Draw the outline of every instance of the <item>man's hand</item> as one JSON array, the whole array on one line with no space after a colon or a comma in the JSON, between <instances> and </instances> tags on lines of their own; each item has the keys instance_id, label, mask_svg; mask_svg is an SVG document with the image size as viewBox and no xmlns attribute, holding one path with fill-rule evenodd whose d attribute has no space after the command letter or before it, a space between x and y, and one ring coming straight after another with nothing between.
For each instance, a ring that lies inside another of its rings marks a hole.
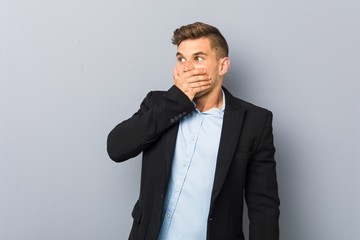
<instances>
[{"instance_id":1,"label":"man's hand","mask_svg":"<svg viewBox=\"0 0 360 240\"><path fill-rule=\"evenodd\" d=\"M173 74L174 81L176 86L187 95L192 102L197 93L206 90L210 87L211 83L211 78L207 73L205 69L194 69L181 73L178 72L176 68L175 67Z\"/></svg>"}]
</instances>

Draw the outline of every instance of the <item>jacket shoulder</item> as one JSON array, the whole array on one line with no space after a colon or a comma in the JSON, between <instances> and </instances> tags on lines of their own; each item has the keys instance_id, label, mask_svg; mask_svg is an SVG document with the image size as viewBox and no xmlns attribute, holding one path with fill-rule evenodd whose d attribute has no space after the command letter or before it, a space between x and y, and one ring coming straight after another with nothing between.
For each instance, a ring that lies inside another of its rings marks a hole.
<instances>
[{"instance_id":1,"label":"jacket shoulder","mask_svg":"<svg viewBox=\"0 0 360 240\"><path fill-rule=\"evenodd\" d=\"M261 106L256 105L247 101L237 98L238 103L241 107L247 111L250 111L255 112L261 114L268 114L272 112L268 109Z\"/></svg>"},{"instance_id":2,"label":"jacket shoulder","mask_svg":"<svg viewBox=\"0 0 360 240\"><path fill-rule=\"evenodd\" d=\"M228 90L224 88L225 96L226 94L227 105L232 108L240 108L244 110L248 113L249 112L257 114L263 114L267 115L272 112L271 111L263 107L256 105L252 103L239 98L232 95Z\"/></svg>"}]
</instances>

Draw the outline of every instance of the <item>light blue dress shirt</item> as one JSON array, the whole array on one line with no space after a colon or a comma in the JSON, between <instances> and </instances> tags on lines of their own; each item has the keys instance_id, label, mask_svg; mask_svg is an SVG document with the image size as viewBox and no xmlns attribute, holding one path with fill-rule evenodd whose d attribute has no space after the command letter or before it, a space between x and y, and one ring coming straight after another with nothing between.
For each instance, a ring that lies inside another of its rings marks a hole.
<instances>
[{"instance_id":1,"label":"light blue dress shirt","mask_svg":"<svg viewBox=\"0 0 360 240\"><path fill-rule=\"evenodd\" d=\"M221 132L225 107L225 98L223 92L223 105L222 109L214 108L202 113L196 109L190 114L182 119L180 123L179 128L172 167L172 171L165 200L163 222L158 240L206 240L207 226L211 195L212 191Z\"/></svg>"}]
</instances>

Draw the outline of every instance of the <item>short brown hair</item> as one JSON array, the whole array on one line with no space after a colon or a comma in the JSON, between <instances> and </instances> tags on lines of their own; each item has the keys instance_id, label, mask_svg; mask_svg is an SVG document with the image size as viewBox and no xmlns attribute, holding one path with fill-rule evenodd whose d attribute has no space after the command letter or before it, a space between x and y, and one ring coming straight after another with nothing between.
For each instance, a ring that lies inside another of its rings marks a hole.
<instances>
[{"instance_id":1,"label":"short brown hair","mask_svg":"<svg viewBox=\"0 0 360 240\"><path fill-rule=\"evenodd\" d=\"M215 49L218 58L228 57L229 50L228 45L225 39L221 33L216 27L200 22L196 22L191 24L183 26L175 30L172 39L172 44L179 46L182 41L190 39L207 38L210 40L211 48Z\"/></svg>"}]
</instances>

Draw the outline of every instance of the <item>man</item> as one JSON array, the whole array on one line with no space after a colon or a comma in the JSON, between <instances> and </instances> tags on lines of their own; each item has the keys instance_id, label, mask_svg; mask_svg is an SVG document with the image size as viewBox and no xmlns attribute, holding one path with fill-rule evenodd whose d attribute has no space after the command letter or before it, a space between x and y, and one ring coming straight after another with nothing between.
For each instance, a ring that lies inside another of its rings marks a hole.
<instances>
[{"instance_id":1,"label":"man","mask_svg":"<svg viewBox=\"0 0 360 240\"><path fill-rule=\"evenodd\" d=\"M228 44L217 28L198 22L177 28L171 41L177 46L177 61L173 72L174 84L168 91L152 91L146 96L137 112L130 118L117 125L109 134L107 143L109 156L116 162L124 161L143 152L140 194L132 213L134 221L129 239L136 240L213 240L244 239L242 228L243 201L245 197L248 208L248 214L250 222L249 233L251 240L274 240L279 238L279 204L274 155L275 151L272 132L272 112L233 97L222 85L224 78L230 67L230 60L228 56Z\"/></svg>"}]
</instances>

